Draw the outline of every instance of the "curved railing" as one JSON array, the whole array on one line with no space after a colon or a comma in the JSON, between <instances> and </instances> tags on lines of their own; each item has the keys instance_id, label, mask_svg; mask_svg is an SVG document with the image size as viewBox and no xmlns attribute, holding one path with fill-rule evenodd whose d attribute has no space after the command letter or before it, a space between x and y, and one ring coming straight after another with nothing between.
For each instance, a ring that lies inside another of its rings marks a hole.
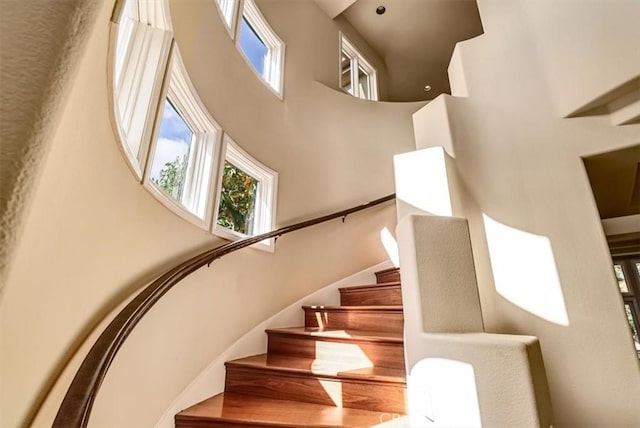
<instances>
[{"instance_id":1,"label":"curved railing","mask_svg":"<svg viewBox=\"0 0 640 428\"><path fill-rule=\"evenodd\" d=\"M87 426L94 400L111 363L125 340L141 319L163 295L184 278L200 268L227 254L270 238L277 238L288 233L338 218L344 219L349 215L394 199L395 193L364 204L341 211L281 228L267 233L235 241L204 252L174 267L160 276L144 289L129 303L118 314L110 323L99 337L88 353L78 370L61 404L53 424L53 428L78 428Z\"/></svg>"}]
</instances>

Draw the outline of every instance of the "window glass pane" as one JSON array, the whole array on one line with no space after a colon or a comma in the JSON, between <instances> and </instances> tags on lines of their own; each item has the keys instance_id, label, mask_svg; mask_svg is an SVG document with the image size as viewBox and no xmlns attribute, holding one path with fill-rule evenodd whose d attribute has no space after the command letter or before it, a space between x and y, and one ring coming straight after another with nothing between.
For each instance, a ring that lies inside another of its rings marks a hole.
<instances>
[{"instance_id":1,"label":"window glass pane","mask_svg":"<svg viewBox=\"0 0 640 428\"><path fill-rule=\"evenodd\" d=\"M341 57L341 83L340 81L341 88L343 88L350 93L352 93L351 88L351 59L343 50Z\"/></svg>"},{"instance_id":2,"label":"window glass pane","mask_svg":"<svg viewBox=\"0 0 640 428\"><path fill-rule=\"evenodd\" d=\"M239 39L240 47L256 70L260 75L264 74L265 59L269 49L267 47L244 17L243 17L240 30Z\"/></svg>"},{"instance_id":3,"label":"window glass pane","mask_svg":"<svg viewBox=\"0 0 640 428\"><path fill-rule=\"evenodd\" d=\"M166 99L157 143L150 173L150 180L158 186L165 193L178 201L182 200L190 148L193 136L193 132L168 99Z\"/></svg>"},{"instance_id":4,"label":"window glass pane","mask_svg":"<svg viewBox=\"0 0 640 428\"><path fill-rule=\"evenodd\" d=\"M640 263L638 262L636 262L635 265L637 272L639 279L640 277Z\"/></svg>"},{"instance_id":5,"label":"window glass pane","mask_svg":"<svg viewBox=\"0 0 640 428\"><path fill-rule=\"evenodd\" d=\"M636 351L640 352L640 337L637 330L636 326L638 321L635 319L630 305L625 303L624 306L628 321L631 331L636 350Z\"/></svg>"},{"instance_id":6,"label":"window glass pane","mask_svg":"<svg viewBox=\"0 0 640 428\"><path fill-rule=\"evenodd\" d=\"M626 280L622 266L618 264L614 264L614 269L619 288L622 294L623 293L628 293L629 291L626 281Z\"/></svg>"},{"instance_id":7,"label":"window glass pane","mask_svg":"<svg viewBox=\"0 0 640 428\"><path fill-rule=\"evenodd\" d=\"M256 196L258 187L258 180L253 177L229 162L225 160L217 222L219 225L243 234L250 235L253 233L253 223L254 217Z\"/></svg>"},{"instance_id":8,"label":"window glass pane","mask_svg":"<svg viewBox=\"0 0 640 428\"><path fill-rule=\"evenodd\" d=\"M370 94L369 75L359 66L358 71L359 97L365 99L371 99Z\"/></svg>"}]
</instances>

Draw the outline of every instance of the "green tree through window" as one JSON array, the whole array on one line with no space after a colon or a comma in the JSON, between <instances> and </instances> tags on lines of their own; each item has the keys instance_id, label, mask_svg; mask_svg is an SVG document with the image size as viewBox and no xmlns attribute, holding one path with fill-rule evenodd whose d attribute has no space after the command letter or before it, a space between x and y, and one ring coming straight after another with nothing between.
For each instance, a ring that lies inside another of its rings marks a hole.
<instances>
[{"instance_id":1,"label":"green tree through window","mask_svg":"<svg viewBox=\"0 0 640 428\"><path fill-rule=\"evenodd\" d=\"M184 187L185 175L186 177L187 164L186 155L181 156L177 156L175 160L171 162L167 162L161 170L160 170L158 178L151 178L151 181L158 185L161 188L170 196L179 201L181 200Z\"/></svg>"},{"instance_id":2,"label":"green tree through window","mask_svg":"<svg viewBox=\"0 0 640 428\"><path fill-rule=\"evenodd\" d=\"M256 179L229 162L225 160L217 222L221 226L243 234L251 234L253 227L253 221L258 183Z\"/></svg>"}]
</instances>

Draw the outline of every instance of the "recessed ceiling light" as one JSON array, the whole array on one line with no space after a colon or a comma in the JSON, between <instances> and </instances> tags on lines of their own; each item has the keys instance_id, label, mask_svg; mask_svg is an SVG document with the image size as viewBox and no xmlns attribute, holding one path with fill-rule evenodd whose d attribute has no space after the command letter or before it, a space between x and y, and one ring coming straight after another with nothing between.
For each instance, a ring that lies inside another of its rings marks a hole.
<instances>
[{"instance_id":1,"label":"recessed ceiling light","mask_svg":"<svg viewBox=\"0 0 640 428\"><path fill-rule=\"evenodd\" d=\"M381 5L376 8L376 13L379 15L381 15L385 13L386 11L386 7Z\"/></svg>"},{"instance_id":2,"label":"recessed ceiling light","mask_svg":"<svg viewBox=\"0 0 640 428\"><path fill-rule=\"evenodd\" d=\"M431 90L432 89L430 85L425 85L424 87L424 91L427 92Z\"/></svg>"}]
</instances>

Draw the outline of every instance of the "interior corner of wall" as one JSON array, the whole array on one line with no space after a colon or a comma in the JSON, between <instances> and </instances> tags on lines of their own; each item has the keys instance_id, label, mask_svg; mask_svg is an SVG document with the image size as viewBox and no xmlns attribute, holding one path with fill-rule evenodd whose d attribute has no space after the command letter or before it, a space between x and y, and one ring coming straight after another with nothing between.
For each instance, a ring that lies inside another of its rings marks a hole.
<instances>
[{"instance_id":1,"label":"interior corner of wall","mask_svg":"<svg viewBox=\"0 0 640 428\"><path fill-rule=\"evenodd\" d=\"M422 149L437 146L442 146L449 155L455 158L455 154L449 117L448 104L451 97L446 94L442 94L414 113L412 117L414 128L414 133L416 149Z\"/></svg>"},{"instance_id":2,"label":"interior corner of wall","mask_svg":"<svg viewBox=\"0 0 640 428\"><path fill-rule=\"evenodd\" d=\"M456 43L448 67L448 74L452 96L459 97L469 97L468 91L462 55L463 55L463 45L465 41Z\"/></svg>"}]
</instances>

